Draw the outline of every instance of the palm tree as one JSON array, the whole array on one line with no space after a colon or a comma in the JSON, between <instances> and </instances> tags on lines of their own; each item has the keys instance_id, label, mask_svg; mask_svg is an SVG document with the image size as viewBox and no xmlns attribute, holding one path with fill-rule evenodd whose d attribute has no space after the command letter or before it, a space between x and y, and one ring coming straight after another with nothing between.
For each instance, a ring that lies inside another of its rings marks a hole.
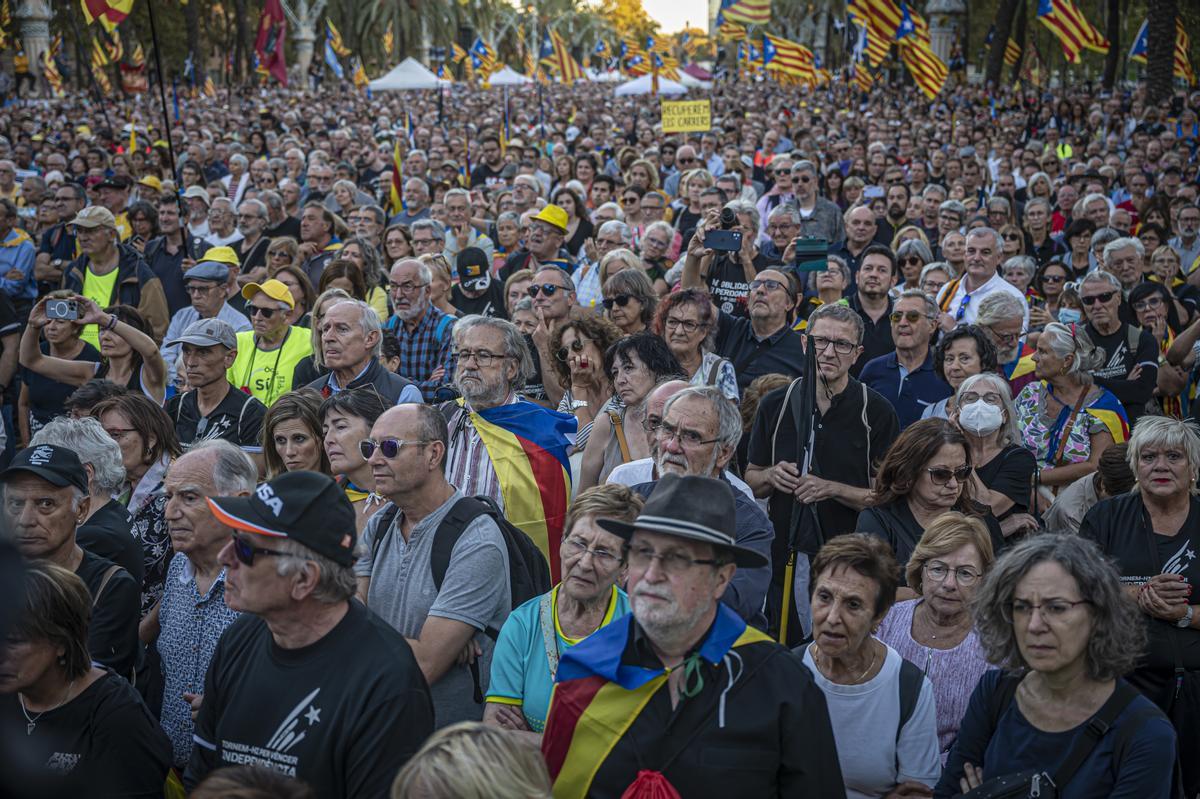
<instances>
[{"instance_id":1,"label":"palm tree","mask_svg":"<svg viewBox=\"0 0 1200 799\"><path fill-rule=\"evenodd\" d=\"M988 55L985 77L985 85L989 86L998 87L1001 80L1001 72L1004 65L1004 53L1011 34L1013 21L1019 4L1025 0L1000 0L995 17L995 26L992 37L992 41Z\"/></svg>"},{"instance_id":2,"label":"palm tree","mask_svg":"<svg viewBox=\"0 0 1200 799\"><path fill-rule=\"evenodd\" d=\"M1147 7L1148 26L1147 31L1148 42L1147 63L1147 102L1155 104L1169 98L1172 93L1173 65L1176 34L1176 20L1178 12L1178 0L1148 0Z\"/></svg>"}]
</instances>

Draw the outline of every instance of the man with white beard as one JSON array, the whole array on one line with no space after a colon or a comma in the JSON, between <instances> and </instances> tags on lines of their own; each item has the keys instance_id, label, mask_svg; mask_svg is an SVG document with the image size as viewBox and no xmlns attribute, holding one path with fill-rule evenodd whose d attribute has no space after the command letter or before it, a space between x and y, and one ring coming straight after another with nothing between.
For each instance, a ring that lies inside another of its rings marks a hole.
<instances>
[{"instance_id":1,"label":"man with white beard","mask_svg":"<svg viewBox=\"0 0 1200 799\"><path fill-rule=\"evenodd\" d=\"M430 299L432 272L428 265L408 257L397 262L389 273L389 285L395 312L385 327L386 334L396 335L400 350L399 374L417 384L425 401L430 403L450 372L454 318L434 306Z\"/></svg>"},{"instance_id":2,"label":"man with white beard","mask_svg":"<svg viewBox=\"0 0 1200 799\"><path fill-rule=\"evenodd\" d=\"M771 576L770 559L774 529L768 517L751 496L733 487L725 472L725 467L732 459L743 430L739 411L716 386L683 388L667 399L651 445L658 479L633 486L634 491L648 499L665 476L672 474L712 478L731 486L735 499L736 532L735 537L737 545L763 554L764 566L738 569L721 600L753 626L765 629L766 621L763 607Z\"/></svg>"}]
</instances>

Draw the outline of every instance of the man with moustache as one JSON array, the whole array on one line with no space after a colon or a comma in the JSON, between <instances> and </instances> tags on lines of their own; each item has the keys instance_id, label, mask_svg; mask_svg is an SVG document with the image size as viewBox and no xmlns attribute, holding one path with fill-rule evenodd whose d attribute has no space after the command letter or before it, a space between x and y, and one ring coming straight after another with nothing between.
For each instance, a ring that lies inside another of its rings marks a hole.
<instances>
[{"instance_id":1,"label":"man with moustache","mask_svg":"<svg viewBox=\"0 0 1200 799\"><path fill-rule=\"evenodd\" d=\"M823 695L793 656L720 602L739 568L764 568L763 554L737 544L735 501L729 485L709 477L665 475L633 524L599 518L601 528L628 540L628 583L631 611L562 654L542 745L556 796L676 795L681 796L739 795L762 797L845 795L834 740ZM620 718L620 724L604 723L605 718Z\"/></svg>"},{"instance_id":2,"label":"man with moustache","mask_svg":"<svg viewBox=\"0 0 1200 799\"><path fill-rule=\"evenodd\" d=\"M400 365L397 373L418 385L425 401L431 401L451 370L452 338L451 333L455 318L434 306L430 300L432 272L427 265L418 260L409 258L398 261L392 268L389 275L389 284L395 312L385 327L386 333L397 337L400 349Z\"/></svg>"}]
</instances>

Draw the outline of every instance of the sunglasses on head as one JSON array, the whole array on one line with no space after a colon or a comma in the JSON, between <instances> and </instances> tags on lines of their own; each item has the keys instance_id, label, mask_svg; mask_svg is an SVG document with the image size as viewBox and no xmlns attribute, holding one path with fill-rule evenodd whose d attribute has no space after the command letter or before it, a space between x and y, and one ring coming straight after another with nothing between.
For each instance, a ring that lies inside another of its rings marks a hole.
<instances>
[{"instance_id":1,"label":"sunglasses on head","mask_svg":"<svg viewBox=\"0 0 1200 799\"><path fill-rule=\"evenodd\" d=\"M406 444L427 444L429 440L407 439L392 438L391 437L377 440L369 438L359 441L359 451L364 460L370 460L377 448L387 460L393 459L397 457L402 447Z\"/></svg>"},{"instance_id":2,"label":"sunglasses on head","mask_svg":"<svg viewBox=\"0 0 1200 799\"><path fill-rule=\"evenodd\" d=\"M553 297L556 292L560 290L565 290L564 287L554 284L534 284L529 287L527 291L528 295L535 298L542 292L548 297Z\"/></svg>"},{"instance_id":3,"label":"sunglasses on head","mask_svg":"<svg viewBox=\"0 0 1200 799\"><path fill-rule=\"evenodd\" d=\"M233 553L240 563L248 567L253 567L256 555L280 557L286 554L278 551L256 547L243 537L235 533L231 535L233 543Z\"/></svg>"},{"instance_id":4,"label":"sunglasses on head","mask_svg":"<svg viewBox=\"0 0 1200 799\"><path fill-rule=\"evenodd\" d=\"M277 313L279 309L265 308L257 305L249 304L247 307L247 311L250 316L260 315L266 319L270 319Z\"/></svg>"},{"instance_id":5,"label":"sunglasses on head","mask_svg":"<svg viewBox=\"0 0 1200 799\"><path fill-rule=\"evenodd\" d=\"M969 476L972 470L972 466L966 465L953 470L948 468L940 467L934 467L927 469L933 483L937 485L947 485L952 476L961 485Z\"/></svg>"},{"instance_id":6,"label":"sunglasses on head","mask_svg":"<svg viewBox=\"0 0 1200 799\"><path fill-rule=\"evenodd\" d=\"M612 297L604 298L601 303L607 310L611 310L615 306L624 307L633 299L632 295L626 294L619 294Z\"/></svg>"},{"instance_id":7,"label":"sunglasses on head","mask_svg":"<svg viewBox=\"0 0 1200 799\"><path fill-rule=\"evenodd\" d=\"M1094 305L1098 302L1103 303L1107 303L1116 295L1116 291L1114 290L1090 296L1081 296L1080 300L1083 305L1088 306Z\"/></svg>"}]
</instances>

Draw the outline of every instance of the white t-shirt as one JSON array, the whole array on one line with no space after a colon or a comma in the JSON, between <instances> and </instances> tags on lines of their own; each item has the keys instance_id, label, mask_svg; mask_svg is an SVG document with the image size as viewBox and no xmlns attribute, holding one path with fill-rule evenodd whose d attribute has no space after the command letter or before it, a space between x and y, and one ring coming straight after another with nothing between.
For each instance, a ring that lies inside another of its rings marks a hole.
<instances>
[{"instance_id":1,"label":"white t-shirt","mask_svg":"<svg viewBox=\"0 0 1200 799\"><path fill-rule=\"evenodd\" d=\"M894 733L900 718L899 679L901 656L889 646L881 672L868 682L855 685L838 685L827 680L816 666L811 655L811 647L805 647L803 660L825 695L848 799L876 799L887 794L898 784L908 781L916 781L934 788L941 774L934 691L929 679L925 677L916 705L897 742Z\"/></svg>"},{"instance_id":2,"label":"white t-shirt","mask_svg":"<svg viewBox=\"0 0 1200 799\"><path fill-rule=\"evenodd\" d=\"M980 303L988 294L998 291L1009 293L1021 301L1024 307L1023 320L1023 329L1028 329L1029 315L1028 303L1021 291L1008 282L997 272L984 285L969 293L970 298L963 312L962 318L958 319L958 310L964 299L968 294L966 278L958 282L953 296L946 310L959 324L975 324ZM938 301L940 306L950 283L939 292Z\"/></svg>"}]
</instances>

